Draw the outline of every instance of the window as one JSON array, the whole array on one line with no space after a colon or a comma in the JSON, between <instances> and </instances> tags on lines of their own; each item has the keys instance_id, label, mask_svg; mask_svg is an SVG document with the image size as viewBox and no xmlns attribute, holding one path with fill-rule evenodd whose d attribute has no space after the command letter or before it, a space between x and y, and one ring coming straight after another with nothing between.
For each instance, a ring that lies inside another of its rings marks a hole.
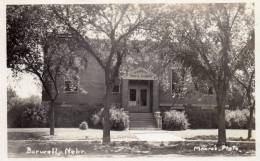
<instances>
[{"instance_id":1,"label":"window","mask_svg":"<svg viewBox=\"0 0 260 161\"><path fill-rule=\"evenodd\" d=\"M147 90L145 89L141 89L140 92L141 92L140 95L141 99L140 97L141 101L141 106L147 106Z\"/></svg>"},{"instance_id":2,"label":"window","mask_svg":"<svg viewBox=\"0 0 260 161\"><path fill-rule=\"evenodd\" d=\"M172 69L171 72L171 90L172 94L175 94L180 92L180 87L178 85L179 81L178 80L178 76L176 72Z\"/></svg>"},{"instance_id":3,"label":"window","mask_svg":"<svg viewBox=\"0 0 260 161\"><path fill-rule=\"evenodd\" d=\"M215 92L213 92L213 87L209 87L208 92L209 95L211 95Z\"/></svg>"},{"instance_id":4,"label":"window","mask_svg":"<svg viewBox=\"0 0 260 161\"><path fill-rule=\"evenodd\" d=\"M118 85L114 85L112 92L113 93L120 93L120 86Z\"/></svg>"},{"instance_id":5,"label":"window","mask_svg":"<svg viewBox=\"0 0 260 161\"><path fill-rule=\"evenodd\" d=\"M130 96L129 94L130 98L130 101L136 101L136 89L130 89Z\"/></svg>"},{"instance_id":6,"label":"window","mask_svg":"<svg viewBox=\"0 0 260 161\"><path fill-rule=\"evenodd\" d=\"M78 90L78 83L77 82L73 82L69 80L66 80L65 83L64 88L65 92L77 92Z\"/></svg>"}]
</instances>

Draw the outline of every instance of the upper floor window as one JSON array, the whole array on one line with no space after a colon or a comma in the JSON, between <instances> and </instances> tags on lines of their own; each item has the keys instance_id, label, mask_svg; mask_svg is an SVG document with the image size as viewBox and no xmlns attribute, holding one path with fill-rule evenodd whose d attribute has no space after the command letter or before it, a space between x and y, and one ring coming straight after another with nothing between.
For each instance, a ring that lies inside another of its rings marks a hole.
<instances>
[{"instance_id":1,"label":"upper floor window","mask_svg":"<svg viewBox=\"0 0 260 161\"><path fill-rule=\"evenodd\" d=\"M64 88L65 92L77 92L78 90L78 82L74 82L70 80L66 80L64 83Z\"/></svg>"},{"instance_id":2,"label":"upper floor window","mask_svg":"<svg viewBox=\"0 0 260 161\"><path fill-rule=\"evenodd\" d=\"M120 85L114 85L112 92L113 93L120 93Z\"/></svg>"},{"instance_id":3,"label":"upper floor window","mask_svg":"<svg viewBox=\"0 0 260 161\"><path fill-rule=\"evenodd\" d=\"M209 95L215 94L214 93L213 87L209 87L208 92Z\"/></svg>"},{"instance_id":4,"label":"upper floor window","mask_svg":"<svg viewBox=\"0 0 260 161\"><path fill-rule=\"evenodd\" d=\"M181 85L180 87L181 83L179 80L179 77L177 73L172 69L171 72L171 90L172 94L177 94L181 92Z\"/></svg>"}]
</instances>

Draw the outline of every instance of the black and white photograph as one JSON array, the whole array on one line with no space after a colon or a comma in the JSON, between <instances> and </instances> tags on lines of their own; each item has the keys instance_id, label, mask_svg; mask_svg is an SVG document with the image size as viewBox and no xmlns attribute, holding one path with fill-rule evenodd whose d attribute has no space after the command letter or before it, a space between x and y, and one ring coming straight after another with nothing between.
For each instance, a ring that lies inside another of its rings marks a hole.
<instances>
[{"instance_id":1,"label":"black and white photograph","mask_svg":"<svg viewBox=\"0 0 260 161\"><path fill-rule=\"evenodd\" d=\"M5 16L1 23L4 27L1 57L2 68L1 81L5 79L5 83L1 84L1 95L3 87L4 94L1 98L1 134L5 143L1 147L6 147L6 159L39 158L67 158L88 160L88 158L115 159L119 157L139 159L160 157L158 159L188 157L195 159L201 157L232 159L237 158L256 160L256 147L257 143L256 132L256 90L255 79L257 74L255 57L256 23L255 15L257 10L255 1L219 2L167 2L162 1L118 2L73 1L66 3L55 1L48 3L9 2L6 0L1 10Z\"/></svg>"}]
</instances>

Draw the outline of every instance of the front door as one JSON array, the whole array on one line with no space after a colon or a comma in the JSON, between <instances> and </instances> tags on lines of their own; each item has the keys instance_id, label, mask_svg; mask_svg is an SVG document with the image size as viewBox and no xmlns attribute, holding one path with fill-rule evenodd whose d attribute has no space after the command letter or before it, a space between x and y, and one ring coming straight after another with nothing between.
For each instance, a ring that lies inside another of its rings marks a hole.
<instances>
[{"instance_id":1,"label":"front door","mask_svg":"<svg viewBox=\"0 0 260 161\"><path fill-rule=\"evenodd\" d=\"M150 112L149 101L149 88L146 86L130 86L129 89L129 99L128 104L130 113L131 112Z\"/></svg>"}]
</instances>

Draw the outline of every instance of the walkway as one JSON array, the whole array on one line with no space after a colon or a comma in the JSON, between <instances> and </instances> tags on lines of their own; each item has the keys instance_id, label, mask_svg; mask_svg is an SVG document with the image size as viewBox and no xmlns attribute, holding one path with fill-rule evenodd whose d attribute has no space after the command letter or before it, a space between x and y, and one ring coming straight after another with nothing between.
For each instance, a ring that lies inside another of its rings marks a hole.
<instances>
[{"instance_id":1,"label":"walkway","mask_svg":"<svg viewBox=\"0 0 260 161\"><path fill-rule=\"evenodd\" d=\"M138 139L140 141L148 141L157 142L174 141L184 141L184 139L180 137L174 135L174 134L167 131L160 131L156 130L158 131L142 130L130 130L130 133L134 134Z\"/></svg>"},{"instance_id":2,"label":"walkway","mask_svg":"<svg viewBox=\"0 0 260 161\"><path fill-rule=\"evenodd\" d=\"M111 131L111 140L114 141L155 141L153 142L162 141L166 142L169 141L182 141L185 139L208 139L217 138L217 129L197 129L199 130L191 129L187 129L189 130L177 131L155 130L135 130L115 131ZM103 131L100 129L95 129L81 130L77 128L55 128L55 136L49 136L49 128L8 128L8 139L11 140L73 140L96 141L102 141ZM247 129L241 130L237 130L233 129L233 130L228 129L226 132L227 134L227 138L234 138L238 139L247 137ZM254 140L255 136L255 130L253 130L252 137Z\"/></svg>"}]
</instances>

